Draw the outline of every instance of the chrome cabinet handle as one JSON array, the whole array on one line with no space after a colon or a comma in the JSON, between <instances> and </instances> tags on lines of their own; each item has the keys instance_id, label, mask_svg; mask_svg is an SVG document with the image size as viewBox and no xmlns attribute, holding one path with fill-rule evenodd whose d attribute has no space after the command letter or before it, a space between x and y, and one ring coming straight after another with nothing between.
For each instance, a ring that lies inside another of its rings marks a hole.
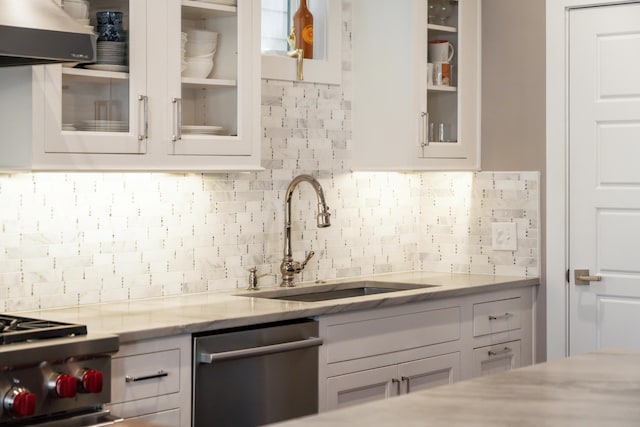
<instances>
[{"instance_id":1,"label":"chrome cabinet handle","mask_svg":"<svg viewBox=\"0 0 640 427\"><path fill-rule=\"evenodd\" d=\"M225 361L259 356L319 346L323 343L323 338L314 337L310 337L302 340L282 343L251 348L236 350L214 353L199 353L197 359L199 363L208 364L212 364Z\"/></svg>"},{"instance_id":2,"label":"chrome cabinet handle","mask_svg":"<svg viewBox=\"0 0 640 427\"><path fill-rule=\"evenodd\" d=\"M603 276L597 275L591 276L588 269L576 269L574 275L575 273L575 285L589 285L591 281L601 281Z\"/></svg>"},{"instance_id":3,"label":"chrome cabinet handle","mask_svg":"<svg viewBox=\"0 0 640 427\"><path fill-rule=\"evenodd\" d=\"M149 120L148 111L148 96L144 95L139 95L137 100L141 103L143 110L143 123L141 127L142 131L138 135L138 140L140 141L144 140L148 138L148 118Z\"/></svg>"},{"instance_id":4,"label":"chrome cabinet handle","mask_svg":"<svg viewBox=\"0 0 640 427\"><path fill-rule=\"evenodd\" d=\"M406 387L406 393L410 393L410 377L408 377L402 376L401 378L402 382L406 382L407 386Z\"/></svg>"},{"instance_id":5,"label":"chrome cabinet handle","mask_svg":"<svg viewBox=\"0 0 640 427\"><path fill-rule=\"evenodd\" d=\"M421 112L422 132L422 140L420 144L422 148L429 146L429 139L427 135L427 130L429 119L429 114L425 112Z\"/></svg>"},{"instance_id":6,"label":"chrome cabinet handle","mask_svg":"<svg viewBox=\"0 0 640 427\"><path fill-rule=\"evenodd\" d=\"M172 141L174 142L178 141L182 139L182 98L172 98L172 102L174 106L173 111L174 116L173 119L173 124L174 128L173 130Z\"/></svg>"},{"instance_id":7,"label":"chrome cabinet handle","mask_svg":"<svg viewBox=\"0 0 640 427\"><path fill-rule=\"evenodd\" d=\"M125 376L125 383L134 382L148 380L158 378L167 377L168 373L162 370L161 370L154 374L147 375L135 377L128 375Z\"/></svg>"},{"instance_id":8,"label":"chrome cabinet handle","mask_svg":"<svg viewBox=\"0 0 640 427\"><path fill-rule=\"evenodd\" d=\"M505 354L508 354L512 352L512 349L508 347L504 347L503 349L495 351L491 350L488 351L488 356L492 357Z\"/></svg>"},{"instance_id":9,"label":"chrome cabinet handle","mask_svg":"<svg viewBox=\"0 0 640 427\"><path fill-rule=\"evenodd\" d=\"M497 320L503 318L507 318L511 316L512 316L512 314L508 312L505 313L501 315L490 315L488 316L489 320Z\"/></svg>"}]
</instances>

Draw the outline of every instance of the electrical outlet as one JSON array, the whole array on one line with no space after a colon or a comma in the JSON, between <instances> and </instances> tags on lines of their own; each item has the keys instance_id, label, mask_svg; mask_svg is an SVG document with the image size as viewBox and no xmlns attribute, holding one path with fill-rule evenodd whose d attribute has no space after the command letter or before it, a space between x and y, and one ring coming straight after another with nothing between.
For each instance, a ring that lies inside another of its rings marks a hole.
<instances>
[{"instance_id":1,"label":"electrical outlet","mask_svg":"<svg viewBox=\"0 0 640 427\"><path fill-rule=\"evenodd\" d=\"M492 225L492 249L500 251L517 251L517 224L514 222L504 222L500 223L494 222Z\"/></svg>"}]
</instances>

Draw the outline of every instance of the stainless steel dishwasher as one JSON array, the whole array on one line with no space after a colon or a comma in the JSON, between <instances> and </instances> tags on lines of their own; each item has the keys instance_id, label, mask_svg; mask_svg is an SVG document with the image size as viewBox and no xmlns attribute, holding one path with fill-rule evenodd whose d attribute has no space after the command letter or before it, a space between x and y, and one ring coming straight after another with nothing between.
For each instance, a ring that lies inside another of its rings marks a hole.
<instances>
[{"instance_id":1,"label":"stainless steel dishwasher","mask_svg":"<svg viewBox=\"0 0 640 427\"><path fill-rule=\"evenodd\" d=\"M228 426L256 426L316 413L318 409L318 348L323 342L318 336L318 322L310 319L302 319L211 333L194 335L193 398L193 427Z\"/></svg>"}]
</instances>

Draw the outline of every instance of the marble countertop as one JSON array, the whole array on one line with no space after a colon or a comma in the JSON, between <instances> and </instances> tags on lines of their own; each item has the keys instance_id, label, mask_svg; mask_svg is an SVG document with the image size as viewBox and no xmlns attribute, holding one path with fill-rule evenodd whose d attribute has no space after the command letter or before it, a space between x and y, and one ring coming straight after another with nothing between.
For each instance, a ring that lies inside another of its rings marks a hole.
<instances>
[{"instance_id":1,"label":"marble countertop","mask_svg":"<svg viewBox=\"0 0 640 427\"><path fill-rule=\"evenodd\" d=\"M405 272L330 281L321 284L311 283L301 283L289 292L299 292L310 290L316 287L338 287L342 284L355 281L369 281L377 283L400 283L435 286L374 295L318 302L303 302L276 300L258 297L283 288L274 287L252 292L242 289L175 296L123 302L97 304L15 313L21 315L57 321L86 324L89 333L118 334L121 343L133 341L242 326L349 311L382 307L519 287L531 286L539 284L538 278L422 272ZM250 293L252 297L242 296Z\"/></svg>"},{"instance_id":2,"label":"marble countertop","mask_svg":"<svg viewBox=\"0 0 640 427\"><path fill-rule=\"evenodd\" d=\"M503 373L473 379L389 399L373 402L276 424L281 427L376 426L474 426L481 427L520 426L546 426L615 427L640 425L640 352L621 350L605 350L597 352L531 366Z\"/></svg>"}]
</instances>

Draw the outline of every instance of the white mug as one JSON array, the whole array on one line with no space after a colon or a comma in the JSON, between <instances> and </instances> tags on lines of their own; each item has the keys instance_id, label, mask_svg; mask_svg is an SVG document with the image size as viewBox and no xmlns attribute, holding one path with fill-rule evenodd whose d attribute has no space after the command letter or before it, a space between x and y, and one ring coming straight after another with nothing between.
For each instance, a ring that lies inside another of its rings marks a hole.
<instances>
[{"instance_id":1,"label":"white mug","mask_svg":"<svg viewBox=\"0 0 640 427\"><path fill-rule=\"evenodd\" d=\"M452 44L446 40L433 40L429 42L429 62L435 63L438 62L451 62L455 52Z\"/></svg>"}]
</instances>

